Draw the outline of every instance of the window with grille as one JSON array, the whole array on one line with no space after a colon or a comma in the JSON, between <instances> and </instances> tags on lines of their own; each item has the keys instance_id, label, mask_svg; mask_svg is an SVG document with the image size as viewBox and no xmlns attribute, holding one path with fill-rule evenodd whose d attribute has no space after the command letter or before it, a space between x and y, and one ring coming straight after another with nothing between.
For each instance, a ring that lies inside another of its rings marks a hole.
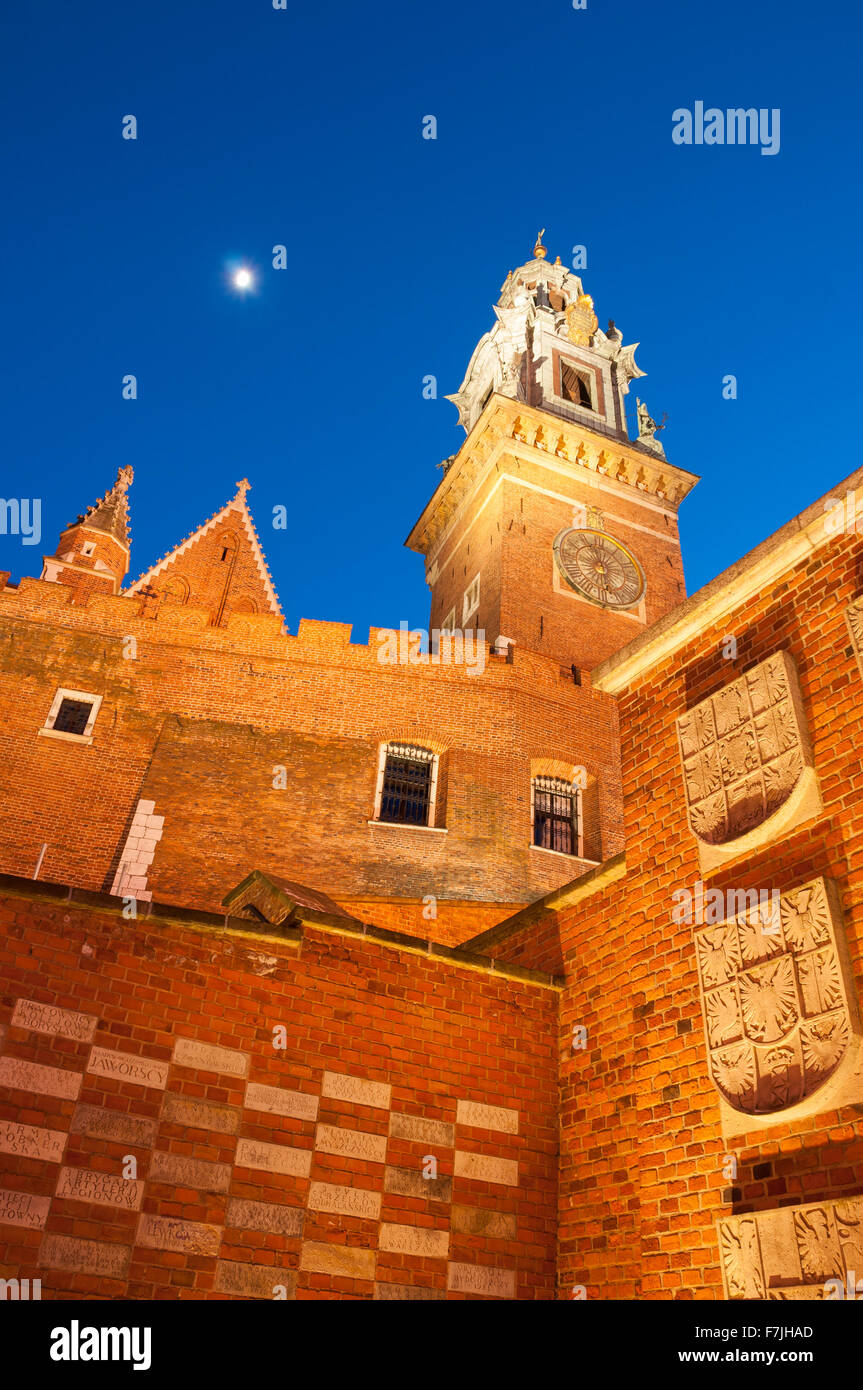
<instances>
[{"instance_id":1,"label":"window with grille","mask_svg":"<svg viewBox=\"0 0 863 1390\"><path fill-rule=\"evenodd\" d=\"M578 854L578 789L573 784L561 779L543 776L535 778L533 784L533 812L534 816L533 843L539 847L570 855Z\"/></svg>"},{"instance_id":2,"label":"window with grille","mask_svg":"<svg viewBox=\"0 0 863 1390\"><path fill-rule=\"evenodd\" d=\"M103 697L75 690L60 688L56 693L43 728L39 730L39 734L54 735L89 740Z\"/></svg>"},{"instance_id":3,"label":"window with grille","mask_svg":"<svg viewBox=\"0 0 863 1390\"><path fill-rule=\"evenodd\" d=\"M92 703L64 698L53 724L54 731L79 735L83 735L87 727L92 709Z\"/></svg>"},{"instance_id":4,"label":"window with grille","mask_svg":"<svg viewBox=\"0 0 863 1390\"><path fill-rule=\"evenodd\" d=\"M561 362L560 373L561 380L560 391L561 396L566 400L588 409L593 409L592 398L589 383L585 376L568 363Z\"/></svg>"},{"instance_id":5,"label":"window with grille","mask_svg":"<svg viewBox=\"0 0 863 1390\"><path fill-rule=\"evenodd\" d=\"M386 748L378 819L384 822L414 825L428 825L432 806L435 756L430 750L404 744L389 744Z\"/></svg>"}]
</instances>

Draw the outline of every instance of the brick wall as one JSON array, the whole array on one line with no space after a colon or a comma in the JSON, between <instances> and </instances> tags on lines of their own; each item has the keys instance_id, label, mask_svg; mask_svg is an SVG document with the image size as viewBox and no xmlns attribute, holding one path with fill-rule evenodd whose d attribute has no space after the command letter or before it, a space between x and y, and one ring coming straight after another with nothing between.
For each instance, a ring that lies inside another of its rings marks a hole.
<instances>
[{"instance_id":1,"label":"brick wall","mask_svg":"<svg viewBox=\"0 0 863 1390\"><path fill-rule=\"evenodd\" d=\"M479 612L468 623L484 628L490 641L502 633L523 647L558 661L567 671L572 663L586 672L637 636L686 597L676 517L665 508L628 487L598 484L597 474L573 473L541 451L525 447L517 454L505 454L456 521L434 557L436 569L432 595L431 625L436 628L454 605L456 626L461 626L463 593L478 571L481 575ZM647 585L643 612L619 613L603 609L576 595L558 575L552 546L559 531L572 525L574 506L597 507L605 513L607 532L632 550L645 573Z\"/></svg>"},{"instance_id":2,"label":"brick wall","mask_svg":"<svg viewBox=\"0 0 863 1390\"><path fill-rule=\"evenodd\" d=\"M0 759L17 771L0 789L0 869L31 877L45 844L41 878L109 892L115 882L139 801L150 801L165 827L153 855L145 891L188 906L216 908L224 894L254 868L263 868L345 899L447 900L501 905L500 917L573 877L580 863L530 848L531 763L545 758L583 766L599 785L596 824L586 843L605 854L620 848L621 810L614 701L564 679L554 661L516 650L512 662L490 658L486 670L380 663L375 632L367 645L353 644L346 625L303 623L298 637L284 637L275 615L231 616L225 629L215 629L203 611L182 607L153 608L140 598L108 597L73 606L62 586L27 580L0 593ZM393 738L422 742L441 755L440 823L447 833L372 826L379 743ZM89 747L38 736L59 685L104 696ZM453 940L454 913L439 908L442 939ZM286 786L273 786L278 767L286 768ZM474 935L480 923L465 922L465 935Z\"/></svg>"},{"instance_id":3,"label":"brick wall","mask_svg":"<svg viewBox=\"0 0 863 1390\"><path fill-rule=\"evenodd\" d=\"M330 930L307 920L282 934L260 935L232 918L227 929L204 914L169 909L131 922L110 899L6 879L0 890L0 1276L42 1279L42 1297L183 1298L553 1298L556 1230L557 1100L555 1033L558 993L549 977L501 973L477 956L458 959L418 941L412 950L368 933Z\"/></svg>"},{"instance_id":4,"label":"brick wall","mask_svg":"<svg viewBox=\"0 0 863 1390\"><path fill-rule=\"evenodd\" d=\"M718 1216L863 1193L863 1122L853 1107L835 1108L723 1140L717 1092L708 1077L692 926L672 921L673 892L706 878L710 887L792 889L823 873L838 885L856 988L863 986L863 853L859 750L863 733L863 688L845 624L844 610L861 588L861 540L845 535L836 537L775 583L658 664L620 698L625 808L626 877L556 914L568 980L561 1007L562 1135L560 1274L562 1297L574 1284L586 1285L589 1297L723 1297L715 1225ZM780 650L789 651L797 666L824 807L823 814L712 874L702 874L686 817L675 718L753 665ZM587 1027L587 1046L572 1052L573 1028ZM721 655L728 633L739 641L736 661Z\"/></svg>"}]
</instances>

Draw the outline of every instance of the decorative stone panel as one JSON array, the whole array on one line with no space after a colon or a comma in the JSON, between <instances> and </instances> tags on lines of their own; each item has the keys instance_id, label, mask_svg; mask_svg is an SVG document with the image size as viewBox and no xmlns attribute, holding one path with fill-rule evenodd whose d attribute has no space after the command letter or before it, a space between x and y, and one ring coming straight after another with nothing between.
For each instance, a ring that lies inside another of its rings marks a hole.
<instances>
[{"instance_id":1,"label":"decorative stone panel","mask_svg":"<svg viewBox=\"0 0 863 1390\"><path fill-rule=\"evenodd\" d=\"M856 599L846 610L846 620L860 671L863 677L863 597Z\"/></svg>"},{"instance_id":2,"label":"decorative stone panel","mask_svg":"<svg viewBox=\"0 0 863 1390\"><path fill-rule=\"evenodd\" d=\"M780 896L777 912L765 905L750 908L717 924L696 927L694 932L709 1071L720 1098L723 1132L726 1137L848 1104L863 1103L863 1033L836 889L831 881L819 878Z\"/></svg>"},{"instance_id":3,"label":"decorative stone panel","mask_svg":"<svg viewBox=\"0 0 863 1390\"><path fill-rule=\"evenodd\" d=\"M701 870L706 871L765 844L822 811L804 710L793 661L789 654L781 650L679 717L677 726L689 825L698 843Z\"/></svg>"},{"instance_id":4,"label":"decorative stone panel","mask_svg":"<svg viewBox=\"0 0 863 1390\"><path fill-rule=\"evenodd\" d=\"M717 1225L720 1259L726 1298L733 1299L801 1300L838 1299L855 1295L857 1282L863 1279L863 1196L720 1219Z\"/></svg>"}]
</instances>

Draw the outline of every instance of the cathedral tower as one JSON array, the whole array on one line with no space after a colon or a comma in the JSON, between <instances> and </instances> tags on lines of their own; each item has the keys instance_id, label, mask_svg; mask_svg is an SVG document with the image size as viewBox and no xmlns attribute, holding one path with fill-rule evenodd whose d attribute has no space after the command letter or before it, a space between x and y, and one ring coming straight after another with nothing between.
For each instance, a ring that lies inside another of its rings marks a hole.
<instances>
[{"instance_id":1,"label":"cathedral tower","mask_svg":"<svg viewBox=\"0 0 863 1390\"><path fill-rule=\"evenodd\" d=\"M646 406L638 402L638 438L629 439L624 400L631 381L644 375L613 321L604 333L580 279L557 261L550 265L539 235L532 260L508 275L495 308L496 324L478 343L459 391L451 396L468 437L458 452L443 464L444 476L405 544L426 556L426 577L432 592L430 628L483 628L489 641L502 639L558 659L563 667L588 670L633 639L685 597L676 510L698 478L669 464Z\"/></svg>"},{"instance_id":2,"label":"cathedral tower","mask_svg":"<svg viewBox=\"0 0 863 1390\"><path fill-rule=\"evenodd\" d=\"M72 588L75 601L84 601L92 593L117 594L129 567L131 537L127 493L133 479L133 469L127 466L119 469L115 484L103 497L62 531L54 556L45 556L41 578L46 581L61 583Z\"/></svg>"}]
</instances>

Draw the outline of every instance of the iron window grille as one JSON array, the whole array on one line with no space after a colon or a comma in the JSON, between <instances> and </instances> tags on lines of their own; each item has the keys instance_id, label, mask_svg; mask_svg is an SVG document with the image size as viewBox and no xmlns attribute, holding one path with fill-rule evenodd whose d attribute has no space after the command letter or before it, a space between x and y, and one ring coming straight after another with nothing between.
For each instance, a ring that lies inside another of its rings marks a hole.
<instances>
[{"instance_id":1,"label":"iron window grille","mask_svg":"<svg viewBox=\"0 0 863 1390\"><path fill-rule=\"evenodd\" d=\"M86 731L93 707L92 702L63 698L52 726L56 732L62 732L82 736Z\"/></svg>"},{"instance_id":2,"label":"iron window grille","mask_svg":"<svg viewBox=\"0 0 863 1390\"><path fill-rule=\"evenodd\" d=\"M428 825L431 802L433 768L435 756L430 750L404 744L388 744L386 751L379 819L385 822L415 825Z\"/></svg>"},{"instance_id":3,"label":"iron window grille","mask_svg":"<svg viewBox=\"0 0 863 1390\"><path fill-rule=\"evenodd\" d=\"M577 855L579 839L578 810L578 790L573 784L557 778L542 776L535 778L533 783L534 807L533 843L538 847L569 855Z\"/></svg>"}]
</instances>

